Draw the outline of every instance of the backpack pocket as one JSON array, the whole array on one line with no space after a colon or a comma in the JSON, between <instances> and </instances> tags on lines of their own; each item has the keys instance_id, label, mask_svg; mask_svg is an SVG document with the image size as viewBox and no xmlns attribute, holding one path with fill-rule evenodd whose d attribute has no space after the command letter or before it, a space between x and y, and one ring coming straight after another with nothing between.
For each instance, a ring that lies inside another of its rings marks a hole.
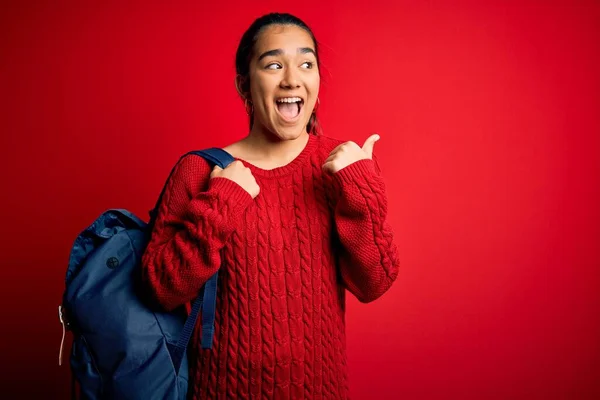
<instances>
[{"instance_id":1,"label":"backpack pocket","mask_svg":"<svg viewBox=\"0 0 600 400\"><path fill-rule=\"evenodd\" d=\"M94 400L102 398L102 378L97 367L97 365L90 350L88 343L83 335L76 335L73 342L70 360L71 370L79 384L81 389L80 398L85 399Z\"/></svg>"}]
</instances>

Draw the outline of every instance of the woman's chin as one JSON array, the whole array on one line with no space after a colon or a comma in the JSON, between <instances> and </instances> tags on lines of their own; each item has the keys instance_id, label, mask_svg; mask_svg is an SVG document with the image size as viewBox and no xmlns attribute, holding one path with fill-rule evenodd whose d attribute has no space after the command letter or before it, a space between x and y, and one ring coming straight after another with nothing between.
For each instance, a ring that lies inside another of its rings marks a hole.
<instances>
[{"instance_id":1,"label":"woman's chin","mask_svg":"<svg viewBox=\"0 0 600 400\"><path fill-rule=\"evenodd\" d=\"M306 134L306 125L299 121L295 124L291 125L272 124L269 130L271 134L280 140L295 140L299 138L304 134Z\"/></svg>"},{"instance_id":2,"label":"woman's chin","mask_svg":"<svg viewBox=\"0 0 600 400\"><path fill-rule=\"evenodd\" d=\"M281 140L285 140L287 141L291 140L295 140L306 134L306 129L301 127L280 127L272 132L274 135Z\"/></svg>"}]
</instances>

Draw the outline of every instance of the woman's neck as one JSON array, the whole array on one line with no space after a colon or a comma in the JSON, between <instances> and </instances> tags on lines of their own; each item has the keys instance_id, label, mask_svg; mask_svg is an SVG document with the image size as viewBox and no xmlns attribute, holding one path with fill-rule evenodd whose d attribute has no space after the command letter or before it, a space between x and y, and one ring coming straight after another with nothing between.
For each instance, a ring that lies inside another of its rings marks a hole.
<instances>
[{"instance_id":1,"label":"woman's neck","mask_svg":"<svg viewBox=\"0 0 600 400\"><path fill-rule=\"evenodd\" d=\"M250 162L268 165L275 167L287 164L297 157L305 147L309 139L309 134L305 131L296 138L291 140L283 140L272 135L261 131L257 129L252 129L248 136L240 141L241 146L240 150L244 153L241 158L245 159Z\"/></svg>"}]
</instances>

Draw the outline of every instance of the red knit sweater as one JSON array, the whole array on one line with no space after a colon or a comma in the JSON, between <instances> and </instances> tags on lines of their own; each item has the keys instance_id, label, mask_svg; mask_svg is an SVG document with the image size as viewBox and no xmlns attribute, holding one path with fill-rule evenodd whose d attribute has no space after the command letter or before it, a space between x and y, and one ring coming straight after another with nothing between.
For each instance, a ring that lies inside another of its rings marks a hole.
<instances>
[{"instance_id":1,"label":"red knit sweater","mask_svg":"<svg viewBox=\"0 0 600 400\"><path fill-rule=\"evenodd\" d=\"M202 350L200 346L201 324L197 325L189 354L191 363L190 390L194 399L220 398L343 399L348 397L345 324L345 288L363 302L375 300L390 288L398 273L398 256L391 229L386 221L387 203L384 185L374 160L363 160L353 163L332 176L323 172L321 167L331 151L342 142L323 136L311 135L307 145L298 157L285 166L271 170L264 170L247 163L262 190L255 200L237 184L225 178L208 179L212 168L201 157L189 156L182 160L167 186L151 240L143 257L145 277L157 300L168 310L192 301L203 283L220 268L214 342L212 349Z\"/></svg>"}]
</instances>

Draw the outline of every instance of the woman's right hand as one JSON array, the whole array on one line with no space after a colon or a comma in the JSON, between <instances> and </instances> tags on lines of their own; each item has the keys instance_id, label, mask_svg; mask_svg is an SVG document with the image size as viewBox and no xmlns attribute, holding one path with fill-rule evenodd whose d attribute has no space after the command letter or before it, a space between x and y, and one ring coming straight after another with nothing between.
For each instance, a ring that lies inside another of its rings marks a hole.
<instances>
[{"instance_id":1,"label":"woman's right hand","mask_svg":"<svg viewBox=\"0 0 600 400\"><path fill-rule=\"evenodd\" d=\"M211 179L220 177L221 178L225 178L231 180L236 183L249 193L253 199L259 194L260 188L257 183L249 168L244 165L241 161L236 160L223 169L216 165L210 175Z\"/></svg>"}]
</instances>

